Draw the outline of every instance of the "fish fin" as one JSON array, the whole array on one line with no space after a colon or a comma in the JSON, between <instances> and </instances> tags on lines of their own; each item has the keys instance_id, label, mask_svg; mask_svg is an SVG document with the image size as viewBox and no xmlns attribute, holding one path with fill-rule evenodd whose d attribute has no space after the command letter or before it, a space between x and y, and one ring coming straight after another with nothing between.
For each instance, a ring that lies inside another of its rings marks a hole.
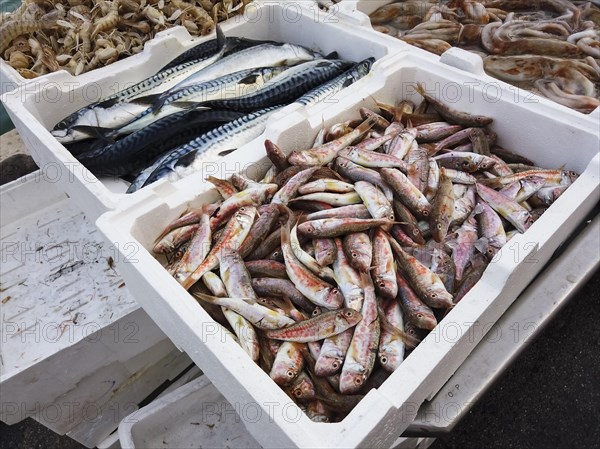
<instances>
[{"instance_id":1,"label":"fish fin","mask_svg":"<svg viewBox=\"0 0 600 449\"><path fill-rule=\"evenodd\" d=\"M337 51L333 51L325 56L324 59L339 59L339 55Z\"/></svg>"},{"instance_id":2,"label":"fish fin","mask_svg":"<svg viewBox=\"0 0 600 449\"><path fill-rule=\"evenodd\" d=\"M148 95L140 97L135 98L129 102L131 103L143 105L152 105L160 98L162 94L151 94L153 95Z\"/></svg>"},{"instance_id":3,"label":"fish fin","mask_svg":"<svg viewBox=\"0 0 600 449\"><path fill-rule=\"evenodd\" d=\"M258 74L251 74L237 82L240 84L255 84L256 82L260 77L260 75Z\"/></svg>"},{"instance_id":4,"label":"fish fin","mask_svg":"<svg viewBox=\"0 0 600 449\"><path fill-rule=\"evenodd\" d=\"M228 44L226 38L226 37L222 29L218 23L217 23L215 29L216 33L216 37L217 47L220 50L218 51L224 53L226 49L229 45L234 45L232 44Z\"/></svg>"},{"instance_id":5,"label":"fish fin","mask_svg":"<svg viewBox=\"0 0 600 449\"><path fill-rule=\"evenodd\" d=\"M203 102L187 101L177 101L175 102L169 103L169 105L183 109L194 109L207 103ZM157 113L159 109L155 109L155 113Z\"/></svg>"},{"instance_id":6,"label":"fish fin","mask_svg":"<svg viewBox=\"0 0 600 449\"><path fill-rule=\"evenodd\" d=\"M100 102L95 105L106 109L118 103L118 98L115 97L115 98L108 99Z\"/></svg>"},{"instance_id":7,"label":"fish fin","mask_svg":"<svg viewBox=\"0 0 600 449\"><path fill-rule=\"evenodd\" d=\"M218 153L218 156L222 157L232 153L233 152L237 150L237 148L235 148L233 149L225 150Z\"/></svg>"},{"instance_id":8,"label":"fish fin","mask_svg":"<svg viewBox=\"0 0 600 449\"><path fill-rule=\"evenodd\" d=\"M173 170L176 167L181 167L179 166L185 167L189 166L194 160L196 155L196 151L192 151L178 159L168 166Z\"/></svg>"},{"instance_id":9,"label":"fish fin","mask_svg":"<svg viewBox=\"0 0 600 449\"><path fill-rule=\"evenodd\" d=\"M218 304L218 303L221 298L203 293L199 291L190 291L191 294L197 299L213 304Z\"/></svg>"},{"instance_id":10,"label":"fish fin","mask_svg":"<svg viewBox=\"0 0 600 449\"><path fill-rule=\"evenodd\" d=\"M114 143L114 140L111 136L115 130L110 128L98 127L86 125L76 125L71 127L72 130L83 132L89 135L94 138L99 139L105 142Z\"/></svg>"},{"instance_id":11,"label":"fish fin","mask_svg":"<svg viewBox=\"0 0 600 449\"><path fill-rule=\"evenodd\" d=\"M489 245L489 239L485 237L480 238L474 242L474 246L480 253L485 254Z\"/></svg>"}]
</instances>

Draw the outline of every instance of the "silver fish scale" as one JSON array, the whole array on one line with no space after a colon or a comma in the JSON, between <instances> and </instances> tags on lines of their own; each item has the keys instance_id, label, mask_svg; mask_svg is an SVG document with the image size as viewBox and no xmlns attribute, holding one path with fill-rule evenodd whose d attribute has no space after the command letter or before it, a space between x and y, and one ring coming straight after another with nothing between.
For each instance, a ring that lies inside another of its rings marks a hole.
<instances>
[{"instance_id":1,"label":"silver fish scale","mask_svg":"<svg viewBox=\"0 0 600 449\"><path fill-rule=\"evenodd\" d=\"M149 184L173 172L178 161L182 158L194 152L202 154L211 149L212 145L219 145L215 151L219 151L223 149L223 145L230 144L232 140L243 139L239 136L244 136L242 144L246 143L264 131L264 126L269 115L281 106L276 106L251 113L208 132L179 147L165 155L158 160L151 166L146 169L134 180L127 193L133 192L144 186ZM256 136L247 137L245 132L252 129L255 125L258 129L253 130Z\"/></svg>"},{"instance_id":2,"label":"silver fish scale","mask_svg":"<svg viewBox=\"0 0 600 449\"><path fill-rule=\"evenodd\" d=\"M352 84L368 74L375 58L369 58L353 66L352 68L333 79L308 92L294 102L307 106L313 105L324 100L340 91L349 85Z\"/></svg>"}]
</instances>

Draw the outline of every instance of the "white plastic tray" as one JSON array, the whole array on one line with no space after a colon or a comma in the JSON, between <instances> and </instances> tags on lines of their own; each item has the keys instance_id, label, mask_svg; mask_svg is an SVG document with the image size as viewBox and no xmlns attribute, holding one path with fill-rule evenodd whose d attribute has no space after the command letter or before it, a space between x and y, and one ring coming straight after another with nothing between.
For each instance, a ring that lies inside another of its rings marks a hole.
<instances>
[{"instance_id":1,"label":"white plastic tray","mask_svg":"<svg viewBox=\"0 0 600 449\"><path fill-rule=\"evenodd\" d=\"M600 107L596 108L591 114L584 114L524 89L522 89L488 75L483 68L483 62L480 56L455 47L438 56L425 50L410 45L412 52L429 54L435 59L466 70L478 76L481 85L499 85L514 95L516 101L531 103L542 103L553 107L557 114L567 114L600 127ZM370 30L373 30L369 15L384 5L397 2L393 0L343 0L333 6L333 14L342 20ZM405 43L397 38L374 31L376 33L381 35L391 50L404 48Z\"/></svg>"},{"instance_id":2,"label":"white plastic tray","mask_svg":"<svg viewBox=\"0 0 600 449\"><path fill-rule=\"evenodd\" d=\"M118 259L119 253L109 247L82 211L54 184L44 179L39 171L0 187L0 385L1 395L0 420L12 425L30 416L60 434L68 433L82 443L93 446L117 426L119 416L133 411L132 404L136 404L177 370L177 358L182 356L133 298L120 275L109 263L109 258Z\"/></svg>"},{"instance_id":3,"label":"white plastic tray","mask_svg":"<svg viewBox=\"0 0 600 449\"><path fill-rule=\"evenodd\" d=\"M50 74L39 80L35 80L10 93L4 95L3 100L8 113L36 162L45 174L60 183L62 187L86 212L95 217L105 211L144 195L150 190L164 188L160 182L129 195L124 195L128 184L117 178L98 179L75 159L65 148L53 138L48 130L65 116L92 102L116 92L130 83L139 81L153 74L175 55L197 43L210 38L199 38L192 41L186 30L180 27L166 31L161 39L156 39L148 43L143 53L115 63L105 68L82 75L75 79L64 71ZM372 56L379 59L388 54L388 47L380 41L378 35L366 29L352 29L338 19L332 19L312 6L313 2L280 3L276 2L258 2L249 4L244 15L230 19L221 27L226 35L294 43L328 54L336 50L341 58L358 61ZM291 111L304 108L296 103L270 117L268 126L279 118L284 117ZM366 80L362 79L347 89L355 89ZM328 103L336 99L329 98Z\"/></svg>"},{"instance_id":4,"label":"white plastic tray","mask_svg":"<svg viewBox=\"0 0 600 449\"><path fill-rule=\"evenodd\" d=\"M148 250L156 236L166 224L188 207L216 200L217 194L203 185L181 185L151 195L126 209L109 212L97 220L98 227L108 240L121 245L125 242L138 242L137 264L123 264L122 271L139 301L155 321L176 344L183 348L234 406L253 405L262 412L252 419L242 416L249 431L264 447L388 447L413 419L421 403L434 395L549 258L554 251L599 199L599 139L597 127L568 116L557 117L549 104L518 104L501 89L491 101L490 92L473 84L475 77L466 72L449 67L443 72L437 64L415 54L402 54L373 75L357 92L340 95L340 102L307 117L299 113L292 114L267 131L267 137L273 140L285 151L309 147L319 128L358 116L358 106L373 106L375 101L391 102L403 98L417 99L414 89L415 81L422 81L429 92L441 92L442 98L458 109L476 114L486 114L496 119L492 127L499 135L499 145L528 157L543 167L563 167L582 173L579 178L551 208L524 234L515 237L501 253L498 261L490 265L481 280L379 389L370 391L352 412L339 424L312 423L271 379L248 358L241 348L222 333L204 310L163 268ZM223 158L218 175L225 176L241 168L250 176L258 178L267 168L263 144L256 142L243 152Z\"/></svg>"}]
</instances>

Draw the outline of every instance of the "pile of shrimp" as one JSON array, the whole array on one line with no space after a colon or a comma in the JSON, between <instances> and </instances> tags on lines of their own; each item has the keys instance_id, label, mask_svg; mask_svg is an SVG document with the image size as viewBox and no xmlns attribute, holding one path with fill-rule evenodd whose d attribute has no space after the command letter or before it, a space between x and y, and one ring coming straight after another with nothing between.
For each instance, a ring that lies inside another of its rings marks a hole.
<instances>
[{"instance_id":1,"label":"pile of shrimp","mask_svg":"<svg viewBox=\"0 0 600 449\"><path fill-rule=\"evenodd\" d=\"M410 0L384 5L369 16L375 30L391 35L418 47L440 55L453 45L479 54L483 58L485 71L492 76L522 88L527 89L583 113L588 113L600 106L600 2L560 0L454 0L442 2L438 0Z\"/></svg>"},{"instance_id":2,"label":"pile of shrimp","mask_svg":"<svg viewBox=\"0 0 600 449\"><path fill-rule=\"evenodd\" d=\"M78 75L142 51L145 42L153 38L157 32L179 25L184 26L192 36L202 36L212 33L217 23L237 14L242 14L246 6L252 0L22 0L22 4L13 12L3 13L0 17L0 56L27 79L59 70L66 70L73 75Z\"/></svg>"}]
</instances>

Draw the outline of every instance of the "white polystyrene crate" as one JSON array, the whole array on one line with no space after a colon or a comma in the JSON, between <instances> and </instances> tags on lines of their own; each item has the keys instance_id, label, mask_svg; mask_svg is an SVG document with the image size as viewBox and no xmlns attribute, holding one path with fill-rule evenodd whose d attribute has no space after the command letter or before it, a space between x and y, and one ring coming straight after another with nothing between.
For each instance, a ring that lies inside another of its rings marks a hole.
<instances>
[{"instance_id":1,"label":"white polystyrene crate","mask_svg":"<svg viewBox=\"0 0 600 449\"><path fill-rule=\"evenodd\" d=\"M411 50L422 55L427 54L437 60L470 72L478 76L479 80L482 84L498 84L504 89L508 90L521 101L546 104L554 108L557 114L563 114L586 121L600 128L600 107L596 108L591 114L584 114L567 107L527 90L519 88L489 75L483 70L483 61L480 56L457 47L453 47L440 56L418 48L411 45ZM334 15L344 21L358 25L367 29L373 30L369 15L384 5L398 2L394 0L343 0L334 5L335 11ZM408 45L397 38L374 31L376 33L382 35L384 40L391 49L403 47L394 45L393 40L402 45ZM414 6L419 9L414 14L423 16L433 4L425 4Z\"/></svg>"},{"instance_id":2,"label":"white polystyrene crate","mask_svg":"<svg viewBox=\"0 0 600 449\"><path fill-rule=\"evenodd\" d=\"M3 101L10 116L37 164L45 174L60 183L62 187L86 212L95 217L121 203L131 202L155 189L170 189L164 182L158 182L133 194L125 195L128 184L118 178L97 178L75 159L66 148L53 138L49 131L55 124L69 114L94 101L114 93L131 83L139 81L153 74L175 55L197 43L214 37L197 38L193 42L184 28L171 29L162 39L149 42L143 53L74 79L65 72L57 72L29 83L14 91L3 96ZM388 54L389 48L380 41L375 33L362 29L352 29L340 20L326 22L327 15L317 9L311 10L312 2L255 2L248 6L243 16L236 16L221 26L226 36L241 36L252 39L269 40L299 44L326 54L337 51L341 58L357 61L373 56L378 60ZM267 126L291 111L305 108L298 104L293 104L270 117ZM205 175L199 174L196 178L203 179ZM244 152L246 147L241 147L239 152ZM363 79L354 84L359 86Z\"/></svg>"},{"instance_id":3,"label":"white polystyrene crate","mask_svg":"<svg viewBox=\"0 0 600 449\"><path fill-rule=\"evenodd\" d=\"M0 419L7 424L15 424L30 415L56 432L63 434L69 432L83 443L94 446L99 434L118 424L113 422L118 408L130 407L120 412L132 412L131 403L139 402L170 375L163 372L166 367L177 369L169 354L178 352L162 331L155 325L129 292L123 279L108 260L118 258L118 253L108 246L83 212L54 184L45 180L39 171L0 187L0 384L1 396ZM93 422L85 420L93 411L98 419ZM100 426L99 420L103 414L105 422ZM161 367L153 366L163 358ZM114 407L109 410L105 406L110 403Z\"/></svg>"},{"instance_id":4,"label":"white polystyrene crate","mask_svg":"<svg viewBox=\"0 0 600 449\"><path fill-rule=\"evenodd\" d=\"M543 167L564 167L581 173L580 177L526 233L514 237L472 290L423 341L379 389L373 389L341 423L312 423L275 383L257 365L252 362L238 345L220 332L219 328L197 302L167 272L150 252L153 241L165 225L187 208L213 201L219 197L214 190L206 191L206 186L196 186L201 195L195 194L191 186L158 193L124 209L106 213L96 223L108 240L119 244L136 240L143 248L136 254L139 264L123 264L122 271L140 303L174 342L183 348L234 406L254 405L261 410L260 416L245 420L248 430L265 447L388 447L413 419L421 403L434 395L464 360L489 328L502 314L599 199L599 132L587 123L556 117L548 105L515 103L513 98L502 91L491 102L490 93L472 82L476 79L466 72L449 67L443 72L438 65L416 55L404 54L378 72L358 92L341 96L338 103L307 118L298 112L279 122L266 135L286 151L309 148L320 127L358 117L359 106L375 107L375 101L391 103L404 98L419 102L414 86L416 81L423 82L427 90L459 110L494 117L492 129L499 134L499 146L528 157ZM263 146L258 143L245 152L224 158L217 176L224 176L242 168L250 176L258 179L268 166Z\"/></svg>"},{"instance_id":5,"label":"white polystyrene crate","mask_svg":"<svg viewBox=\"0 0 600 449\"><path fill-rule=\"evenodd\" d=\"M77 82L86 83L91 79L97 79L111 73L115 70L119 71L126 70L130 64L138 64L139 58L145 58L143 55L153 51L148 49L157 45L162 45L162 41L169 40L168 36L173 35L179 35L195 42L203 37L192 37L183 26L173 26L160 32L159 32L151 39L145 42L142 52L124 58L111 64L99 67L77 76L70 75L66 70L62 70L39 76L33 79L27 79L21 76L16 69L9 64L4 59L0 58L0 93L8 92L19 86L53 77L53 73L60 73L69 78L71 82ZM187 44L180 48L172 48L169 54L174 57L186 50ZM218 24L222 27L236 18L234 17Z\"/></svg>"},{"instance_id":6,"label":"white polystyrene crate","mask_svg":"<svg viewBox=\"0 0 600 449\"><path fill-rule=\"evenodd\" d=\"M122 449L165 448L190 449L203 447L256 448L260 446L246 430L239 415L240 410L236 410L219 392L210 382L206 376L201 376L180 387L166 395L157 399L145 407L126 417L119 426L119 438Z\"/></svg>"}]
</instances>

